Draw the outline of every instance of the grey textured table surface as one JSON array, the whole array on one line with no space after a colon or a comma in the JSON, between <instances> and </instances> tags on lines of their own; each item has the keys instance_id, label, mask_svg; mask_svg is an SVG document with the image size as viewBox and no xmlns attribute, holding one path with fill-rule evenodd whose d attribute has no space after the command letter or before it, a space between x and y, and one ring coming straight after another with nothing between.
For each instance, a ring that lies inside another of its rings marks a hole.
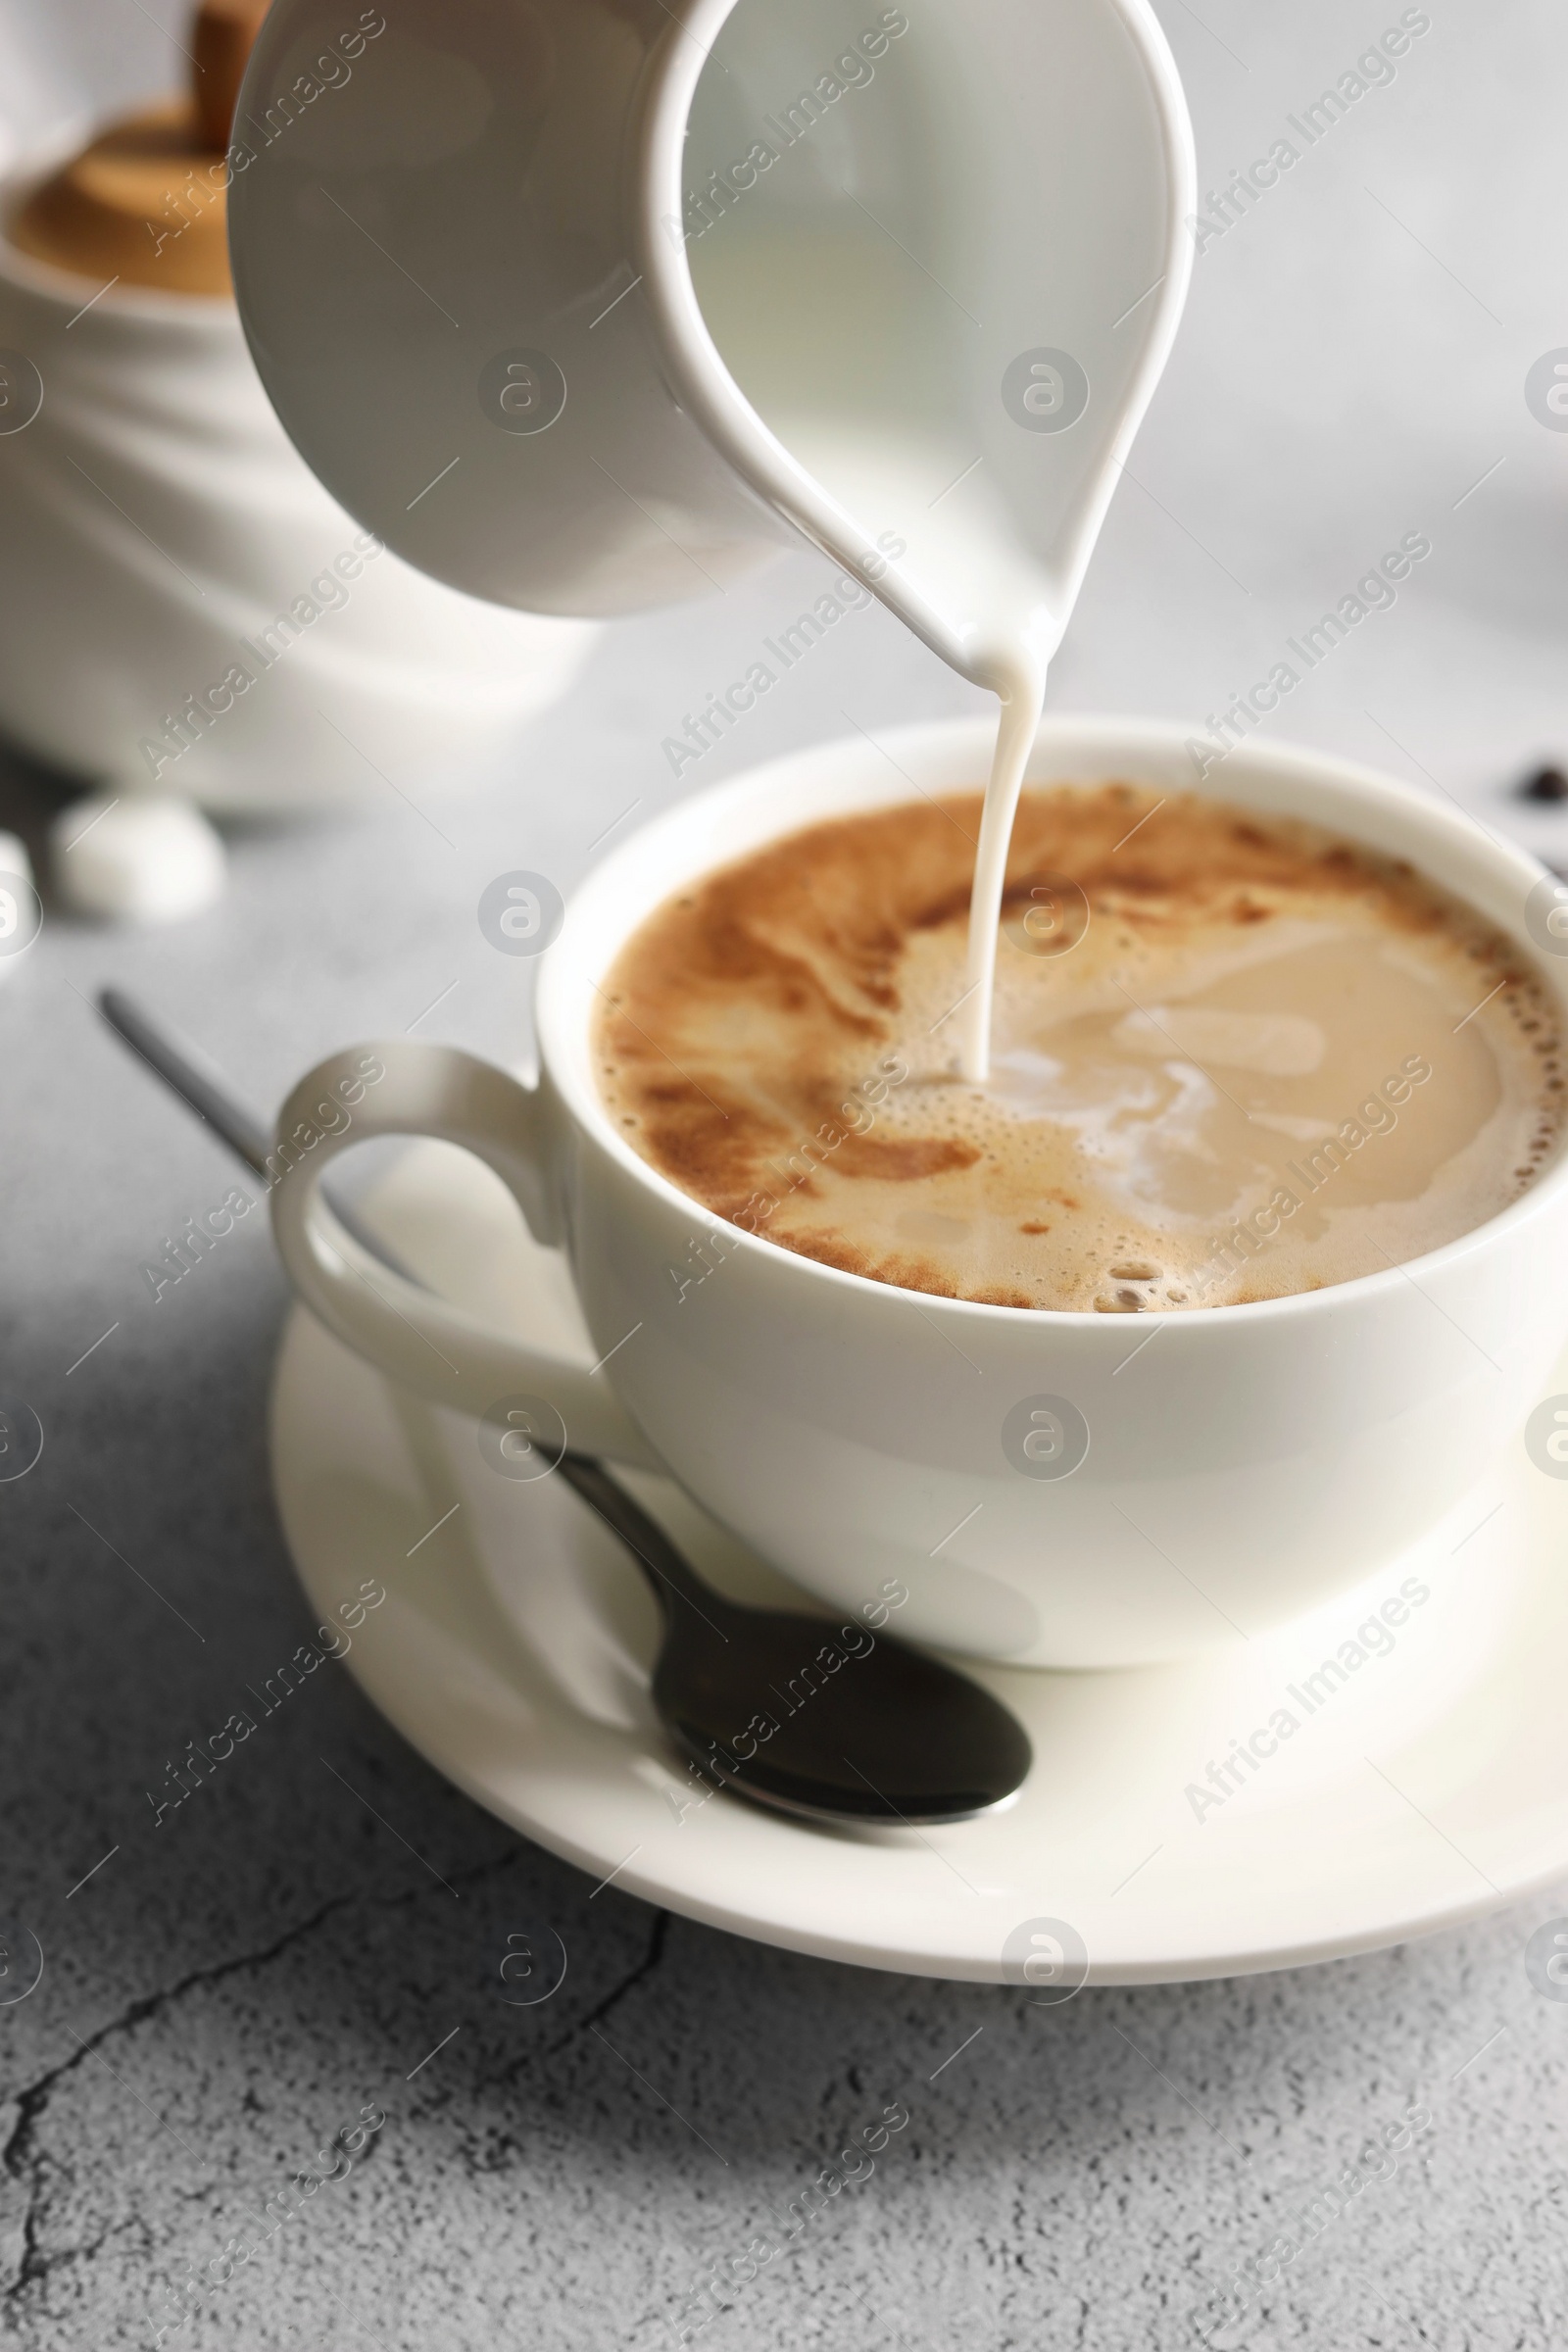
<instances>
[{"instance_id":1,"label":"grey textured table surface","mask_svg":"<svg viewBox=\"0 0 1568 2352\"><path fill-rule=\"evenodd\" d=\"M47 1965L36 1991L0 2011L0 2340L48 2352L152 2344L194 2271L211 2282L176 2341L241 2347L673 2345L709 2266L732 2263L871 2116L903 2101L907 2129L701 2332L713 2347L1197 2344L1204 2299L1413 2102L1434 2119L1412 2149L1262 2290L1221 2345L1537 2347L1563 2339L1568 2221L1568 2012L1530 1990L1521 1947L1568 1895L1353 1964L1195 1988L1089 1992L1054 2010L1007 1991L892 1979L755 1948L590 1885L475 1809L404 1746L334 1667L177 1813L154 1823L166 1764L302 1640L308 1624L270 1499L264 1413L284 1291L258 1219L155 1305L138 1270L182 1216L222 1197L227 1163L105 1037L88 1000L110 978L143 992L268 1102L318 1053L354 1035L406 1030L515 1054L526 1015L515 969L484 946L473 907L495 872L527 864L570 884L605 826L781 747L975 704L879 610L847 620L722 749L673 782L660 741L813 592L819 566L804 555L723 599L611 630L580 688L519 745L512 786L427 822L390 797L384 823L237 833L228 904L179 929L121 936L57 920L0 998L3 1384L43 1417L44 1459L0 1494L0 1914L38 1937ZM1431 562L1291 697L1275 725L1447 791L1552 856L1568 856L1568 814L1521 810L1506 794L1525 761L1568 745L1562 655L1567 444L1526 408L1526 370L1568 337L1568 217L1561 151L1568 25L1548 0L1486 10L1430 0L1431 28L1246 218L1205 243L1178 354L1113 510L1053 694L1055 707L1207 713L1408 530L1432 537ZM1192 93L1205 188L1258 153L1401 12L1396 1L1167 0L1163 13ZM65 106L158 86L175 60L146 10L115 0L4 0L11 134L26 138ZM259 2210L367 2107L386 2118L353 2165L225 2280L224 2244L257 2239ZM507 2009L485 1985L507 1930L545 1921L570 1951L567 1984L539 2009ZM58 789L15 761L0 771L0 821L36 823Z\"/></svg>"}]
</instances>

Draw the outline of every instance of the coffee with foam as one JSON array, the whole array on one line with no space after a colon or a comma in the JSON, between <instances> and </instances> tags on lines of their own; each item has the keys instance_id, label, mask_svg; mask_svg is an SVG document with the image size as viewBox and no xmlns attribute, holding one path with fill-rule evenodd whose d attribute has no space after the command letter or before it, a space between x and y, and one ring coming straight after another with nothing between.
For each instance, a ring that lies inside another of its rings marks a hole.
<instances>
[{"instance_id":1,"label":"coffee with foam","mask_svg":"<svg viewBox=\"0 0 1568 2352\"><path fill-rule=\"evenodd\" d=\"M964 996L970 885L981 806L977 793L881 808L808 827L695 883L656 911L625 946L607 983L595 1046L602 1098L639 1154L716 1216L821 1262L906 1289L1018 1307L1122 1312L1226 1305L1317 1289L1415 1258L1480 1225L1521 1193L1557 1146L1565 1092L1555 1004L1523 953L1474 911L1410 869L1300 822L1115 783L1025 793L1008 856L989 1082L961 1080L955 1032Z\"/></svg>"}]
</instances>

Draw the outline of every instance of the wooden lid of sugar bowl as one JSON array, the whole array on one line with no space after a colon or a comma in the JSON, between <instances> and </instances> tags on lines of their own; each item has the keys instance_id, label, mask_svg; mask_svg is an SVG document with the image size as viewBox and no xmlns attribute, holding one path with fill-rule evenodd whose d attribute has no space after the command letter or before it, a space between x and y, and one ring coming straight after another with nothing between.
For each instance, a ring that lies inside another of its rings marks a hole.
<instances>
[{"instance_id":1,"label":"wooden lid of sugar bowl","mask_svg":"<svg viewBox=\"0 0 1568 2352\"><path fill-rule=\"evenodd\" d=\"M231 293L226 235L227 148L238 91L252 44L268 10L269 0L203 0L193 27L191 86L185 94L115 120L32 189L8 225L10 244L29 257L102 285L108 280L162 293L223 297Z\"/></svg>"}]
</instances>

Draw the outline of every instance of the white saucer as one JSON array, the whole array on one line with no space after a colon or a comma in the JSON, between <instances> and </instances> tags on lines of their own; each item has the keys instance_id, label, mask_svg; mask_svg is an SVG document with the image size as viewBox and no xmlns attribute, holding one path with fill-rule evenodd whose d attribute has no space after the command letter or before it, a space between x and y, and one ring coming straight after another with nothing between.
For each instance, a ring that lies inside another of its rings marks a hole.
<instances>
[{"instance_id":1,"label":"white saucer","mask_svg":"<svg viewBox=\"0 0 1568 2352\"><path fill-rule=\"evenodd\" d=\"M1568 1685L1568 1484L1538 1471L1520 1443L1450 1522L1354 1594L1291 1628L1179 1666L1108 1673L981 1672L1028 1725L1037 1764L1008 1811L945 1831L822 1832L719 1795L682 1812L692 1785L664 1750L646 1689L657 1630L656 1606L620 1546L557 1479L515 1484L490 1469L470 1424L391 1389L297 1309L281 1347L272 1409L273 1479L284 1528L305 1587L323 1619L370 1578L389 1594L354 1635L346 1662L379 1709L441 1772L504 1821L616 1887L746 1936L847 1962L952 1979L1003 1981L1003 1944L1026 1922L1067 1921L1088 1947L1090 1983L1168 1982L1275 1968L1375 1948L1513 1902L1568 1873L1568 1743L1561 1736L1562 1691ZM446 1146L413 1147L372 1201L373 1220L405 1260L454 1298L548 1343L589 1348L560 1259L534 1247L494 1177ZM663 1481L626 1477L703 1571L736 1595L788 1597L790 1589ZM1302 1688L1409 1579L1425 1590L1380 1653ZM1298 1722L1272 1754L1216 1802L1207 1771L1285 1708Z\"/></svg>"}]
</instances>

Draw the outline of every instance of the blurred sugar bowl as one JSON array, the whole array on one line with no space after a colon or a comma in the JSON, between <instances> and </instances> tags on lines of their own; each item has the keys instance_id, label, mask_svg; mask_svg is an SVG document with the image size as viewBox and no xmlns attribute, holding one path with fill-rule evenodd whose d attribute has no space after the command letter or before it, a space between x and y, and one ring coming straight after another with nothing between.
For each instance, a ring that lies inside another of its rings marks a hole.
<instances>
[{"instance_id":1,"label":"blurred sugar bowl","mask_svg":"<svg viewBox=\"0 0 1568 2352\"><path fill-rule=\"evenodd\" d=\"M586 657L596 623L510 612L468 597L404 564L333 502L294 451L257 379L230 294L223 190L268 126L243 124L228 147L228 119L247 46L266 0L209 0L195 26L198 98L153 108L59 150L0 186L0 730L47 761L119 794L176 795L223 811L399 806L387 778L452 792L498 773L524 720L564 690ZM343 35L345 73L385 26L373 8ZM410 499L439 496L440 482L410 485Z\"/></svg>"}]
</instances>

